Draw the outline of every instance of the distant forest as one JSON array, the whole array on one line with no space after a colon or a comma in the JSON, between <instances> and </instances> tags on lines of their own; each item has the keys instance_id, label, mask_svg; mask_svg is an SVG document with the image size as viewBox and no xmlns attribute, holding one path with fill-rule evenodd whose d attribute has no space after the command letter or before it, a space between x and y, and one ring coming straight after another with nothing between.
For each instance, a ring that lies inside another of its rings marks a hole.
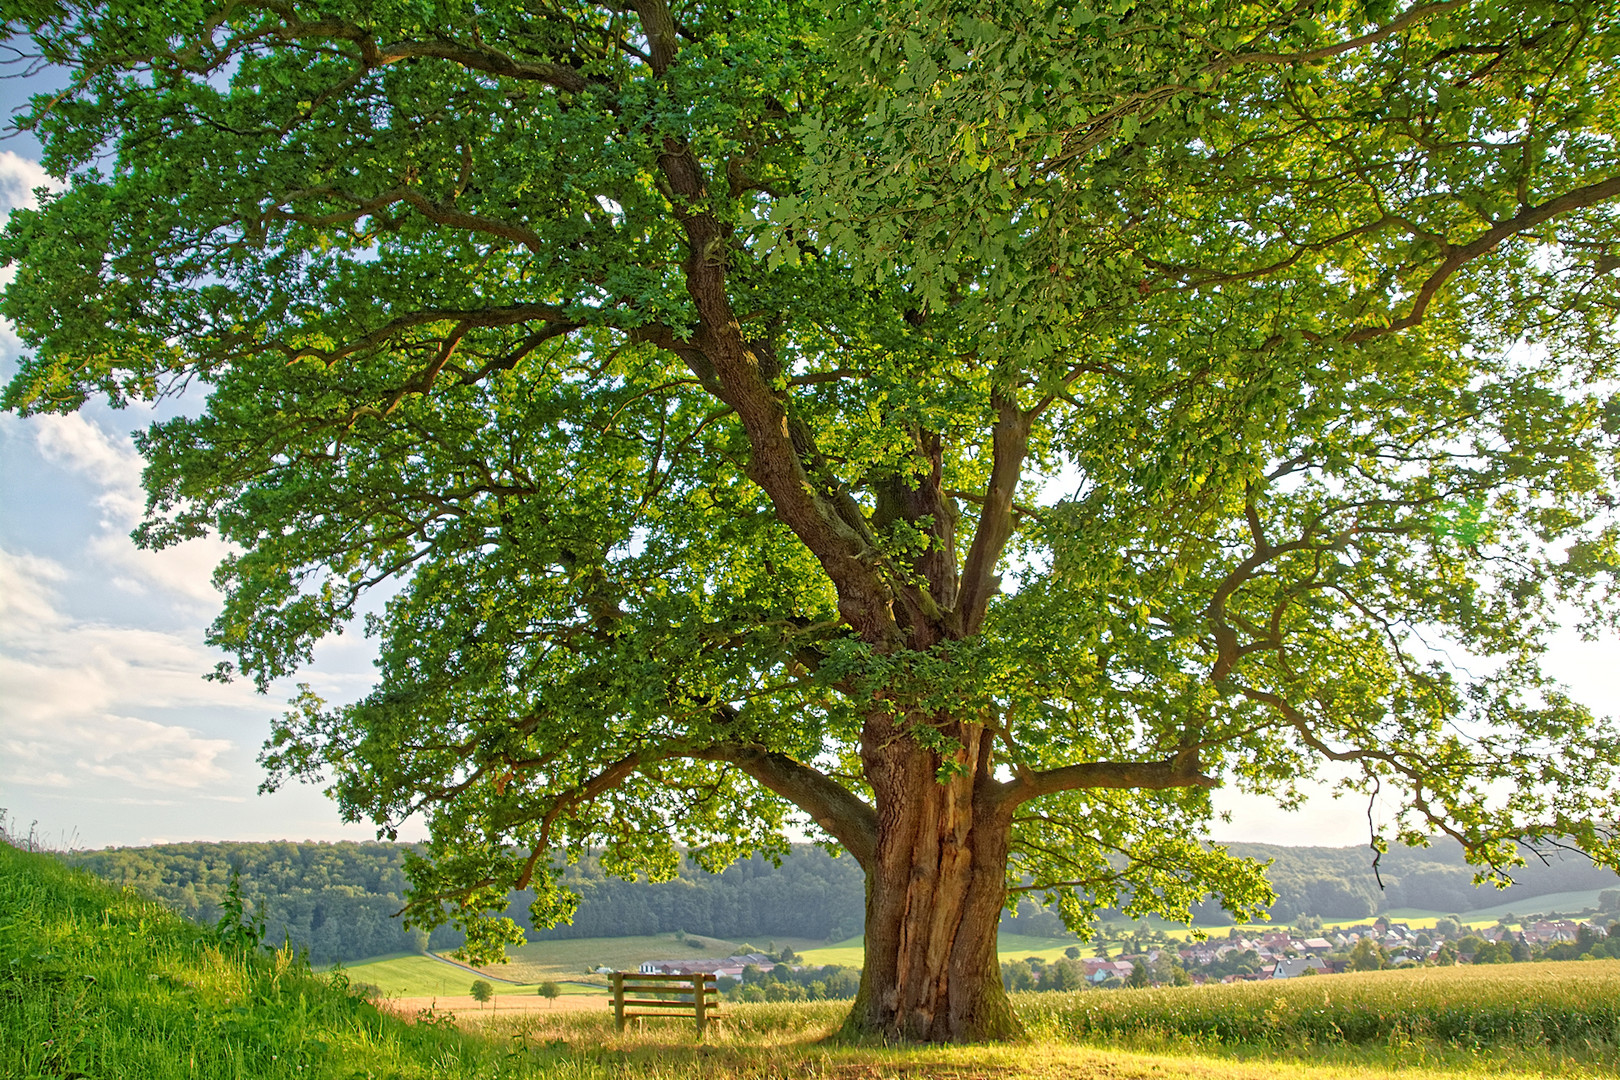
<instances>
[{"instance_id":1,"label":"distant forest","mask_svg":"<svg viewBox=\"0 0 1620 1080\"><path fill-rule=\"evenodd\" d=\"M1616 887L1620 880L1613 872L1595 866L1583 855L1573 854L1544 863L1530 855L1528 864L1513 871L1516 884L1505 890L1473 886L1474 868L1465 863L1461 846L1447 839L1425 849L1394 847L1380 859L1376 877L1369 848L1288 847L1238 843L1226 845L1233 854L1273 863L1267 873L1278 898L1270 910L1273 921L1286 922L1308 914L1330 919L1364 918L1391 909L1414 908L1453 913L1520 902L1540 895ZM1210 903L1195 911L1195 918L1217 922L1222 920L1218 904Z\"/></svg>"},{"instance_id":2,"label":"distant forest","mask_svg":"<svg viewBox=\"0 0 1620 1080\"><path fill-rule=\"evenodd\" d=\"M243 893L266 918L269 940L307 947L314 963L358 960L393 952L454 948L462 942L459 933L444 927L428 935L404 929L396 918L406 886L402 843L191 843L70 853L62 857L115 883L133 886L201 922L217 921L233 865L241 869ZM796 846L779 867L758 856L711 876L688 863L674 881L652 884L606 877L592 858L568 869L566 879L583 897L573 923L535 932L527 922L528 895L515 894L509 912L539 940L640 935L677 931L737 941L781 938L843 940L862 930L864 885L857 863L811 846ZM1279 897L1270 914L1281 923L1312 914L1330 919L1360 918L1393 908L1421 908L1450 913L1523 900L1549 893L1617 887L1620 878L1577 857L1521 868L1518 884L1503 892L1476 889L1457 844L1437 844L1429 849L1392 849L1379 863L1384 889L1380 892L1366 848L1299 848L1244 844L1228 844L1233 853L1272 862L1269 874ZM1055 914L1026 899L1016 915L1003 916L1003 930L1036 936L1069 936ZM1197 911L1200 922L1223 922L1219 906L1212 902Z\"/></svg>"}]
</instances>

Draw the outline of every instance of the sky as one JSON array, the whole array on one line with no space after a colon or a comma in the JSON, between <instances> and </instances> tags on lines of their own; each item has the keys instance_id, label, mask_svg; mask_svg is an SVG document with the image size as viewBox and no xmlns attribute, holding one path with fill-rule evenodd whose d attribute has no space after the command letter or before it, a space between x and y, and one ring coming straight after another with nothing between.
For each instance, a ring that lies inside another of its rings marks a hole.
<instances>
[{"instance_id":1,"label":"sky","mask_svg":"<svg viewBox=\"0 0 1620 1080\"><path fill-rule=\"evenodd\" d=\"M376 830L367 823L345 823L319 789L300 785L261 796L257 750L294 689L290 679L259 696L248 683L217 684L203 678L223 656L204 646L204 632L220 604L209 574L226 549L214 539L197 540L159 553L139 551L128 537L142 512L141 460L129 435L158 416L150 411L93 405L72 416L0 417L0 806L13 830L34 828L53 847L93 848L197 840L325 840L373 838ZM1368 839L1367 805L1316 794L1299 812L1281 813L1270 800L1217 792L1217 807L1232 816L1213 831L1214 839L1299 845L1356 846ZM1612 713L1620 700L1620 643L1581 641L1570 632L1557 638L1548 668L1595 710ZM357 629L318 648L313 663L297 676L330 702L354 700L370 685L373 646ZM16 137L0 143L0 217L32 201L34 188L48 183L34 142ZM14 375L23 348L12 327L0 320L0 380ZM40 85L0 80L0 117ZM424 831L408 824L401 838L418 839Z\"/></svg>"}]
</instances>

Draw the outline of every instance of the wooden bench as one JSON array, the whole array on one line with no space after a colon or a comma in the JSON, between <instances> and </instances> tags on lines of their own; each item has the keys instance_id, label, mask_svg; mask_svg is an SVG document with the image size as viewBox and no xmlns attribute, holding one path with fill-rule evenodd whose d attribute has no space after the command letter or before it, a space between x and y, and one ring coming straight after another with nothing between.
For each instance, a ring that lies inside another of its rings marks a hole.
<instances>
[{"instance_id":1,"label":"wooden bench","mask_svg":"<svg viewBox=\"0 0 1620 1080\"><path fill-rule=\"evenodd\" d=\"M622 1031L628 1018L693 1018L700 1038L709 1022L719 1019L719 998L715 975L711 973L679 974L651 974L616 972L611 975L614 1014L617 1029ZM626 999L627 994L652 993L656 997Z\"/></svg>"}]
</instances>

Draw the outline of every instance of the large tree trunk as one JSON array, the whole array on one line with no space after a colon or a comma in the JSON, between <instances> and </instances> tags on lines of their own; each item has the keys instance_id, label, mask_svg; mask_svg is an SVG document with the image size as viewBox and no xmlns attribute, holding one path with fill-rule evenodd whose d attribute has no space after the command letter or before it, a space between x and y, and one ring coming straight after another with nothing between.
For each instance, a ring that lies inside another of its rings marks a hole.
<instances>
[{"instance_id":1,"label":"large tree trunk","mask_svg":"<svg viewBox=\"0 0 1620 1080\"><path fill-rule=\"evenodd\" d=\"M864 965L860 992L846 1026L846 1033L912 1040L961 1042L1009 1038L1022 1032L1003 987L996 950L997 929L1004 899L1010 817L987 770L989 736L975 725L950 725L946 733L962 738L963 751L948 758L922 748L881 721L867 724L869 737L886 728L881 739L868 738L865 765L877 799L878 831L876 851L868 871ZM942 780L941 764L954 774Z\"/></svg>"}]
</instances>

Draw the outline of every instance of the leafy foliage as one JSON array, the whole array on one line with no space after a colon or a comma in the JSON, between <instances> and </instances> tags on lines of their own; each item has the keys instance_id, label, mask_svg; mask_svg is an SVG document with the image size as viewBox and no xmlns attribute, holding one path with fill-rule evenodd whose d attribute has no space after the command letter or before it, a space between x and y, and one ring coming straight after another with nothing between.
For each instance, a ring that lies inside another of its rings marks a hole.
<instances>
[{"instance_id":1,"label":"leafy foliage","mask_svg":"<svg viewBox=\"0 0 1620 1080\"><path fill-rule=\"evenodd\" d=\"M266 932L266 920L262 909L249 914L249 905L242 892L240 867L233 865L222 904L222 914L216 926L216 936L222 945L240 951L251 951L263 945Z\"/></svg>"}]
</instances>

